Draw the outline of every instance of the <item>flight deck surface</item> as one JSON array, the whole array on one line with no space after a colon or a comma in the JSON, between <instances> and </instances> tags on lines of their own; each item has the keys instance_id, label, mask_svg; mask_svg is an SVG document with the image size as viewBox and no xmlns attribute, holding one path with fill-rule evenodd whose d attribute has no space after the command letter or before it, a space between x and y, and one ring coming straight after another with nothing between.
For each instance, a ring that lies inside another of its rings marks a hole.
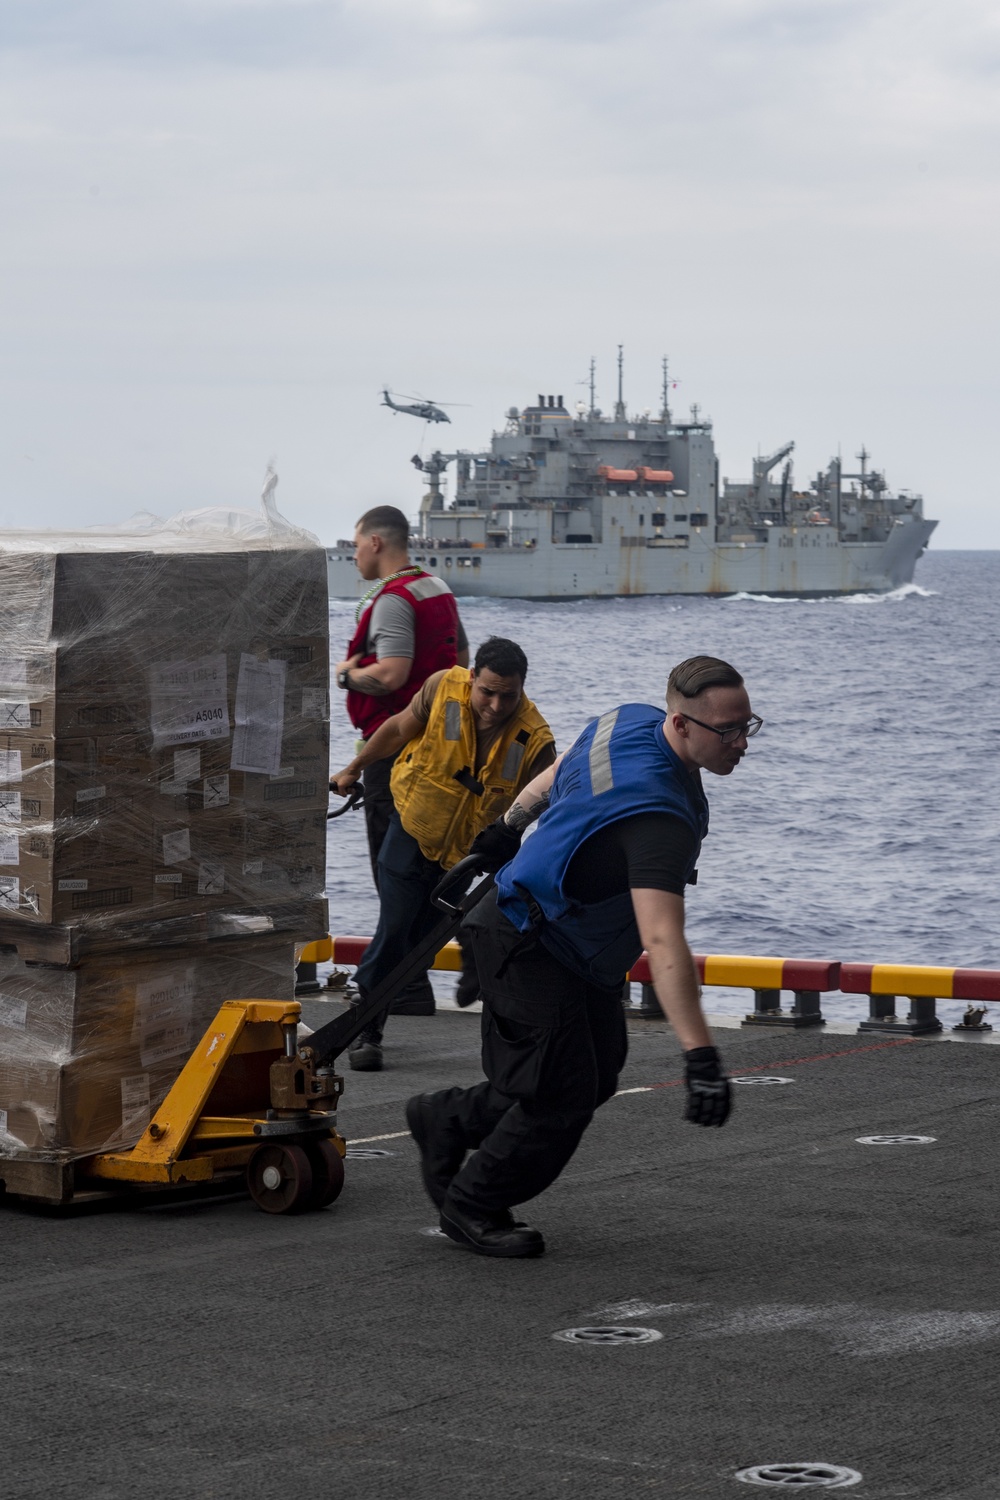
<instances>
[{"instance_id":1,"label":"flight deck surface","mask_svg":"<svg viewBox=\"0 0 1000 1500\"><path fill-rule=\"evenodd\" d=\"M716 1037L736 1083L734 1116L721 1132L683 1125L680 1048L663 1023L630 1021L631 1053L618 1096L601 1110L562 1179L521 1215L544 1232L549 1252L539 1260L501 1262L471 1255L437 1234L402 1111L411 1093L479 1078L477 1016L441 1010L435 1017L391 1019L383 1074L347 1076L339 1126L349 1141L346 1190L329 1210L297 1217L261 1215L246 1197L51 1214L4 1207L4 1496L33 1497L275 1497L296 1494L450 1499L645 1494L723 1500L756 1493L734 1476L752 1465L806 1463L859 1472L853 1493L871 1500L993 1500L1000 1491L1000 1449L993 1396L998 1350L996 1100L1000 1049L979 1042L725 1028ZM566 1341L555 1336L574 1329L627 1329L623 1342ZM315 1026L332 1016L334 1004L305 1000L304 1019ZM859 1136L930 1137L922 1143L860 1145Z\"/></svg>"}]
</instances>

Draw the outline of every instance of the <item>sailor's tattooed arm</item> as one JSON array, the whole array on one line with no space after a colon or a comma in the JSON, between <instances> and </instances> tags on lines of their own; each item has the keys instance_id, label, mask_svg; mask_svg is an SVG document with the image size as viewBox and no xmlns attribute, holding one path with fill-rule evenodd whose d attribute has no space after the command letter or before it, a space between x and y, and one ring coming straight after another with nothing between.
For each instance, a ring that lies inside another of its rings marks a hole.
<instances>
[{"instance_id":1,"label":"sailor's tattooed arm","mask_svg":"<svg viewBox=\"0 0 1000 1500\"><path fill-rule=\"evenodd\" d=\"M555 775L562 758L561 754L554 762L532 779L520 793L504 816L504 821L514 831L520 833L540 816L548 804Z\"/></svg>"},{"instance_id":2,"label":"sailor's tattooed arm","mask_svg":"<svg viewBox=\"0 0 1000 1500\"><path fill-rule=\"evenodd\" d=\"M520 797L507 811L503 820L512 831L522 835L524 830L541 815L550 800L550 792L547 790L531 800L529 804L523 806ZM521 793L522 799L526 793Z\"/></svg>"}]
</instances>

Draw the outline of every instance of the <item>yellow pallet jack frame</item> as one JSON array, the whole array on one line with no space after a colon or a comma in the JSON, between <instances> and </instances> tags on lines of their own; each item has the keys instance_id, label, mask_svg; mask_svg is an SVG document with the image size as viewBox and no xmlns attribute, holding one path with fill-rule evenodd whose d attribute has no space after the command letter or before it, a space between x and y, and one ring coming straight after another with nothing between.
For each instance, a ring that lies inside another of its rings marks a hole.
<instances>
[{"instance_id":1,"label":"yellow pallet jack frame","mask_svg":"<svg viewBox=\"0 0 1000 1500\"><path fill-rule=\"evenodd\" d=\"M318 1066L307 1041L297 1042L301 1007L296 1001L232 1000L223 1004L137 1144L128 1150L101 1153L75 1164L78 1183L147 1187L203 1183L244 1169L250 1193L259 1208L271 1213L293 1213L325 1207L338 1196L343 1186L346 1143L336 1129L336 1107L344 1082L330 1067Z\"/></svg>"},{"instance_id":2,"label":"yellow pallet jack frame","mask_svg":"<svg viewBox=\"0 0 1000 1500\"><path fill-rule=\"evenodd\" d=\"M346 1142L337 1129L337 1104L344 1086L332 1063L415 974L432 962L440 947L453 936L467 912L492 888L492 876L468 892L466 883L482 866L469 856L447 873L432 893L432 900L447 916L362 1001L300 1041L297 1033L302 1009L297 1001L231 1000L223 1003L138 1142L129 1149L101 1152L81 1160L28 1157L0 1158L0 1187L12 1194L59 1205L92 1190L134 1190L193 1186L245 1172L247 1187L257 1206L269 1213L295 1213L324 1207L338 1198L343 1186ZM448 898L461 888L461 899Z\"/></svg>"}]
</instances>

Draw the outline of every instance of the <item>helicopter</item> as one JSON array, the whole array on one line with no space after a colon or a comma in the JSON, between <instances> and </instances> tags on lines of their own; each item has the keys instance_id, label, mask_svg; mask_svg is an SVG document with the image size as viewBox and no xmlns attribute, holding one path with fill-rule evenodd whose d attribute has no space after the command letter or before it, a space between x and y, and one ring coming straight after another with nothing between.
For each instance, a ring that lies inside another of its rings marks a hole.
<instances>
[{"instance_id":1,"label":"helicopter","mask_svg":"<svg viewBox=\"0 0 1000 1500\"><path fill-rule=\"evenodd\" d=\"M394 411L412 415L429 422L440 423L450 423L450 418L444 410L438 405L429 401L417 399L409 403L400 403L393 400L388 389L384 389L382 403Z\"/></svg>"}]
</instances>

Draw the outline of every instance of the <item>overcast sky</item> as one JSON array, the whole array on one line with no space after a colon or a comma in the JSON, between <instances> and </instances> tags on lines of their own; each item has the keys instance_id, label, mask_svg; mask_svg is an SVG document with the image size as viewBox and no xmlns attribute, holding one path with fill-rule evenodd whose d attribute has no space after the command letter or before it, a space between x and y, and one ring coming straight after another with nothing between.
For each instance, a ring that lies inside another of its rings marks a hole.
<instances>
[{"instance_id":1,"label":"overcast sky","mask_svg":"<svg viewBox=\"0 0 1000 1500\"><path fill-rule=\"evenodd\" d=\"M613 403L616 345L624 343L629 409L658 406L661 356L669 354L681 413L695 400L713 419L723 475L746 476L752 455L794 438L800 484L841 448L849 466L863 441L893 486L922 490L939 547L1000 547L996 436L1000 10L983 0L411 0L0 0L0 171L2 175L2 525L66 526L211 504L255 506L268 459L277 459L280 509L328 542L347 535L361 510L386 500L415 512L423 485L407 461L413 452L485 445L507 409L546 391L577 399L595 355L600 401ZM430 429L378 406L382 385L452 403L452 426Z\"/></svg>"}]
</instances>

